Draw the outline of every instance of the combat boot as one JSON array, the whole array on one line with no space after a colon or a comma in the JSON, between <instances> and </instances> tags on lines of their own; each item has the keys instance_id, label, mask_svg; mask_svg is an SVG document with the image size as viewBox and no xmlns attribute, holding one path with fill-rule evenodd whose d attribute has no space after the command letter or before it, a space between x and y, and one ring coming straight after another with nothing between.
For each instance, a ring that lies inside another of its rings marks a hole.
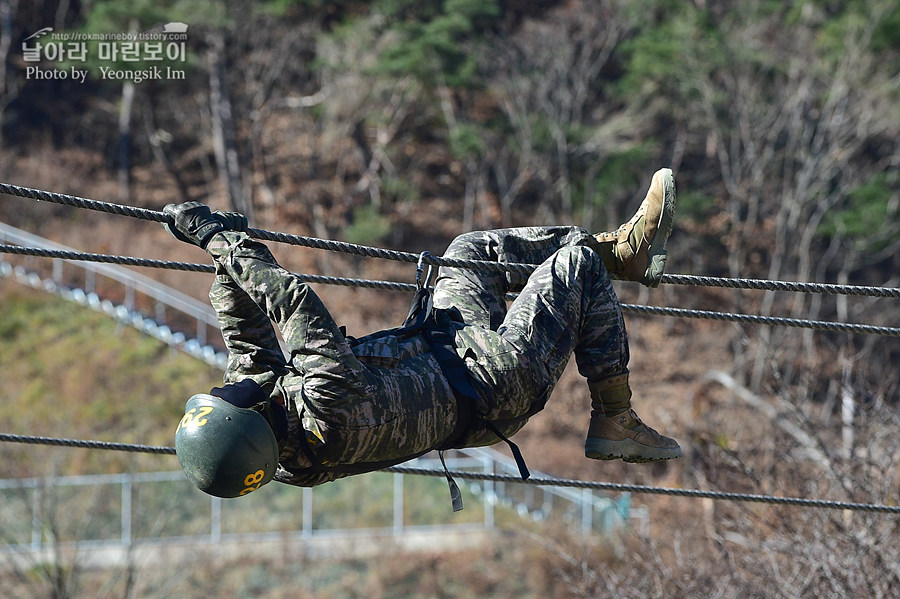
<instances>
[{"instance_id":1,"label":"combat boot","mask_svg":"<svg viewBox=\"0 0 900 599\"><path fill-rule=\"evenodd\" d=\"M627 280L640 282L649 287L658 287L665 269L667 256L665 244L673 228L676 196L674 179L671 169L663 168L654 174L646 197L633 217L614 231L598 233L594 237L591 246L601 257L608 271Z\"/></svg>"},{"instance_id":2,"label":"combat boot","mask_svg":"<svg viewBox=\"0 0 900 599\"><path fill-rule=\"evenodd\" d=\"M592 399L592 411L585 446L585 454L587 458L604 460L621 459L626 462L635 463L674 459L682 456L681 448L675 440L662 435L642 422L630 405L631 392L628 382L628 373L601 380L588 382Z\"/></svg>"}]
</instances>

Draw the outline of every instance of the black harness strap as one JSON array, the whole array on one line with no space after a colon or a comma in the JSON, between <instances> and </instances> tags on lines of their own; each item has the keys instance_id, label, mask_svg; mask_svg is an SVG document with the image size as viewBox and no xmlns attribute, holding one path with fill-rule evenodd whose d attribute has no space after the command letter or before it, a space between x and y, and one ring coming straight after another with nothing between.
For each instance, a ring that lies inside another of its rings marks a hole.
<instances>
[{"instance_id":1,"label":"black harness strap","mask_svg":"<svg viewBox=\"0 0 900 599\"><path fill-rule=\"evenodd\" d=\"M517 465L522 480L526 480L530 477L530 473L525 462L523 455L517 445L503 434L492 422L486 420L482 420L488 429L496 435L508 445L513 455L513 457Z\"/></svg>"},{"instance_id":2,"label":"black harness strap","mask_svg":"<svg viewBox=\"0 0 900 599\"><path fill-rule=\"evenodd\" d=\"M480 398L471 381L469 371L463 359L458 355L453 337L449 330L450 319L448 311L434 308L432 298L427 285L422 285L417 292L405 324L421 332L427 341L452 389L457 400L457 423L451 435L436 447L449 484L454 511L462 510L462 498L457 485L450 475L444 460L443 451L454 448L458 445L476 420L483 422L486 427L509 446L523 480L527 480L530 474L518 446L504 435L493 423L478 417L475 404Z\"/></svg>"}]
</instances>

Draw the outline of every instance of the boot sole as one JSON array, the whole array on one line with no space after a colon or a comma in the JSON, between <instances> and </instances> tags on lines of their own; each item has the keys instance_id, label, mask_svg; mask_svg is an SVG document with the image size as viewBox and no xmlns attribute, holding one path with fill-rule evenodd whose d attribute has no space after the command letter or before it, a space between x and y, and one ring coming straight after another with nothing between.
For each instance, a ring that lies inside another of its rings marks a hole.
<instances>
[{"instance_id":1,"label":"boot sole","mask_svg":"<svg viewBox=\"0 0 900 599\"><path fill-rule=\"evenodd\" d=\"M664 175L663 205L654 238L648 249L648 266L641 282L645 285L652 288L658 287L660 283L665 270L667 258L666 243L673 229L675 212L675 186L674 179L671 169L664 169Z\"/></svg>"},{"instance_id":2,"label":"boot sole","mask_svg":"<svg viewBox=\"0 0 900 599\"><path fill-rule=\"evenodd\" d=\"M604 439L588 438L585 443L585 456L590 459L607 460L621 459L629 463L642 463L674 459L682 456L682 451L680 447L668 448L651 447L638 443L631 439L624 439L616 441Z\"/></svg>"}]
</instances>

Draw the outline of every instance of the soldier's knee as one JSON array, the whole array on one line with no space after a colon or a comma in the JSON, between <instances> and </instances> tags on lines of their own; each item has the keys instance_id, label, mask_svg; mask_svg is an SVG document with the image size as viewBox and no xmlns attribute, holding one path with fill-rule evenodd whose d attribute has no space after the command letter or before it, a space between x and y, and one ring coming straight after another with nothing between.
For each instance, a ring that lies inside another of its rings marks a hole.
<instances>
[{"instance_id":1,"label":"soldier's knee","mask_svg":"<svg viewBox=\"0 0 900 599\"><path fill-rule=\"evenodd\" d=\"M485 231L471 231L457 236L450 244L444 254L445 257L456 257L460 258L471 257L484 258L485 249L488 244L488 237Z\"/></svg>"},{"instance_id":2,"label":"soldier's knee","mask_svg":"<svg viewBox=\"0 0 900 599\"><path fill-rule=\"evenodd\" d=\"M599 255L587 246L566 246L557 251L557 259L570 264L574 270L579 271L583 270L596 271L602 263Z\"/></svg>"},{"instance_id":3,"label":"soldier's knee","mask_svg":"<svg viewBox=\"0 0 900 599\"><path fill-rule=\"evenodd\" d=\"M554 258L556 274L564 280L572 280L589 287L600 281L602 277L608 276L603 265L602 260L597 253L585 246L570 246L559 249Z\"/></svg>"}]
</instances>

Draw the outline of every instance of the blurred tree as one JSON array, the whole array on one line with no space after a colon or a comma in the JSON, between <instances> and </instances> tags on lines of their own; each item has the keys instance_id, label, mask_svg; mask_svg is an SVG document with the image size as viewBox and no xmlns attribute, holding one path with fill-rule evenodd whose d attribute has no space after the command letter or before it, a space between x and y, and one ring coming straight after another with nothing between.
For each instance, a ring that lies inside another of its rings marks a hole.
<instances>
[{"instance_id":1,"label":"blurred tree","mask_svg":"<svg viewBox=\"0 0 900 599\"><path fill-rule=\"evenodd\" d=\"M8 63L12 47L13 31L13 25L18 8L18 0L0 0L0 151L3 147L3 119L6 108L18 94L18 89L21 83L8 75Z\"/></svg>"},{"instance_id":2,"label":"blurred tree","mask_svg":"<svg viewBox=\"0 0 900 599\"><path fill-rule=\"evenodd\" d=\"M497 145L490 160L498 185L503 223L511 222L512 204L526 187L537 188L548 217L574 223L574 212L580 206L584 227L595 227L595 209L609 199L607 220L618 217L613 207L616 199L632 200L635 194L635 182L645 178L646 173L635 172L626 165L641 162L640 139L650 132L626 105L612 101L604 87L603 71L610 68L613 55L621 41L633 33L638 22L617 2L572 2L550 11L539 19L526 19L515 32L491 40L490 51L481 53L482 68L492 96L505 116L504 127L491 136Z\"/></svg>"},{"instance_id":3,"label":"blurred tree","mask_svg":"<svg viewBox=\"0 0 900 599\"><path fill-rule=\"evenodd\" d=\"M422 105L423 87L413 76L386 75L378 71L377 64L382 51L392 43L392 38L384 32L382 18L373 14L351 20L317 39L316 52L321 89L318 95L328 100L322 102L319 121L322 131L319 140L322 155L339 148L339 169L343 172L355 172L355 180L342 200L349 205L349 221L356 221L354 204L361 195L375 212L368 212L369 216L392 210L418 195L413 176L399 169L396 160L416 160L408 155L409 142L416 136L428 107ZM408 185L394 185L393 189L411 192L398 197L384 182L406 178ZM416 171L415 167L403 170ZM385 231L380 225L376 230ZM367 214L364 209L359 216Z\"/></svg>"},{"instance_id":4,"label":"blurred tree","mask_svg":"<svg viewBox=\"0 0 900 599\"><path fill-rule=\"evenodd\" d=\"M852 193L900 156L900 121L891 107L898 104L896 51L873 52L886 21L895 14L897 2L823 4L812 2L792 6L769 3L732 3L729 9L684 3L674 6L659 2L660 18L628 45L630 60L621 91L642 102L656 119L677 123L677 128L705 132L705 154L714 160L724 191L724 209L729 217L725 234L727 271L731 276L762 276L770 279L821 280L835 270L856 268L851 253L842 250L824 254L827 260L813 260L822 244L819 225L828 214L846 204ZM751 390L759 390L769 359L793 356L818 361L812 335L801 335L803 349L796 347L797 337L763 328L759 333L758 351L747 353L742 336L736 338L735 355L743 358ZM774 293L767 293L758 307L764 315L777 308L815 318L824 307L820 301L801 297L782 302ZM797 382L797 371L790 366L777 375L786 386ZM807 379L801 387L809 397L821 391L821 384ZM805 371L808 378L816 369Z\"/></svg>"},{"instance_id":5,"label":"blurred tree","mask_svg":"<svg viewBox=\"0 0 900 599\"><path fill-rule=\"evenodd\" d=\"M384 17L387 29L394 38L394 43L385 47L380 56L379 69L395 76L413 75L429 89L444 85L455 89L481 85L476 68L476 57L467 42L484 34L495 24L501 13L497 0L379 0L373 9Z\"/></svg>"},{"instance_id":6,"label":"blurred tree","mask_svg":"<svg viewBox=\"0 0 900 599\"><path fill-rule=\"evenodd\" d=\"M502 13L497 1L461 0L431 0L424 2L405 0L383 0L375 6L386 20L386 35L394 41L381 52L376 69L388 75L414 78L437 106L447 131L446 147L461 164L464 175L463 230L472 229L476 202L480 201L483 213L487 213L485 190L486 171L481 156L484 149L481 124L472 118L463 96L469 91L483 88L483 80L477 64L479 41L497 22Z\"/></svg>"},{"instance_id":7,"label":"blurred tree","mask_svg":"<svg viewBox=\"0 0 900 599\"><path fill-rule=\"evenodd\" d=\"M143 84L152 85L160 80L154 77L140 77L137 73L150 71L154 68L182 71L187 65L186 42L183 46L185 52L170 55L167 43L160 60L149 59L144 52L129 53L124 51L129 40L99 40L88 41L86 59L77 62L74 66L87 68L94 78L116 82L121 79L121 91L118 120L118 149L116 159L121 200L127 202L130 195L130 180L132 140L132 127L135 101L138 94L137 86ZM212 9L218 5L214 0L202 0L200 4L183 0L138 0L125 4L109 0L99 0L87 6L82 25L78 29L82 34L135 34L151 31L161 32L168 22L190 21L189 25L221 25L220 12ZM114 77L104 74L109 72L122 73ZM196 18L197 14L206 16L198 23ZM63 65L73 64L71 60Z\"/></svg>"}]
</instances>

